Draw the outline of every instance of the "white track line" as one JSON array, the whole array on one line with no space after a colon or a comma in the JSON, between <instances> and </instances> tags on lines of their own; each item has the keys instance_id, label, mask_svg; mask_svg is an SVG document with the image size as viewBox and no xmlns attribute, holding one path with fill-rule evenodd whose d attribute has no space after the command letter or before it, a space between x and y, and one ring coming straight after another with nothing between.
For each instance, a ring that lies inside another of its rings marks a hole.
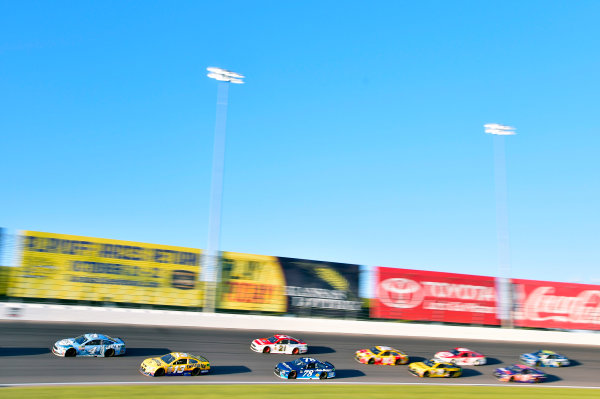
<instances>
[{"instance_id":1,"label":"white track line","mask_svg":"<svg viewBox=\"0 0 600 399\"><path fill-rule=\"evenodd\" d=\"M241 381L225 381L203 382L171 381L149 381L147 382L81 382L37 383L28 383L0 384L0 387L24 387L47 386L80 386L89 385L87 386L98 385L104 386L111 385L151 385L155 384L166 385L264 385L287 384L304 384L312 382L300 381L282 381L278 382L268 381L257 381L253 382ZM438 383L413 383L391 382L354 382L328 381L324 384L331 385L384 385L388 386L392 385L433 386L444 386L448 387L459 386L463 387L468 386L497 387L514 387L518 386L532 388L549 388L590 389L600 389L600 386L576 386L554 385L530 384L509 385L499 384L478 384L454 383L450 384ZM323 382L316 382L315 380L314 384L322 384Z\"/></svg>"}]
</instances>

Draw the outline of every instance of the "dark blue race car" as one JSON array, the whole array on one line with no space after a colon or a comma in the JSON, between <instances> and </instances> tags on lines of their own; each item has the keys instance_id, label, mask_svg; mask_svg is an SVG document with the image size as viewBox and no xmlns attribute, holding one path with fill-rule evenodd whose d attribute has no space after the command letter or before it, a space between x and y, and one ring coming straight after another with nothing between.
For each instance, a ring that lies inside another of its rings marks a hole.
<instances>
[{"instance_id":1,"label":"dark blue race car","mask_svg":"<svg viewBox=\"0 0 600 399\"><path fill-rule=\"evenodd\" d=\"M290 362L284 362L277 364L274 370L275 375L281 378L288 379L326 379L335 377L335 369L334 365L326 361L323 362L313 358L303 357Z\"/></svg>"}]
</instances>

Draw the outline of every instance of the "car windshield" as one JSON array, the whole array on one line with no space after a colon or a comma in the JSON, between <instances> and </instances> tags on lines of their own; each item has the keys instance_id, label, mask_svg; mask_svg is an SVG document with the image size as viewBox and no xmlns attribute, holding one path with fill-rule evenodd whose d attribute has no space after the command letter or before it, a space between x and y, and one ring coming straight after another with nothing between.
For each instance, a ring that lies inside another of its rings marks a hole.
<instances>
[{"instance_id":1,"label":"car windshield","mask_svg":"<svg viewBox=\"0 0 600 399\"><path fill-rule=\"evenodd\" d=\"M175 360L175 356L174 358L170 353L165 355L160 358L164 363L169 364L174 360Z\"/></svg>"},{"instance_id":2,"label":"car windshield","mask_svg":"<svg viewBox=\"0 0 600 399\"><path fill-rule=\"evenodd\" d=\"M81 335L73 339L74 343L81 345L82 344L86 341L85 335Z\"/></svg>"},{"instance_id":3,"label":"car windshield","mask_svg":"<svg viewBox=\"0 0 600 399\"><path fill-rule=\"evenodd\" d=\"M452 350L449 351L449 352L454 355L459 355L460 352L458 350L454 349Z\"/></svg>"},{"instance_id":4,"label":"car windshield","mask_svg":"<svg viewBox=\"0 0 600 399\"><path fill-rule=\"evenodd\" d=\"M423 363L430 367L434 366L437 363L431 360L426 360L424 361L423 362Z\"/></svg>"},{"instance_id":5,"label":"car windshield","mask_svg":"<svg viewBox=\"0 0 600 399\"><path fill-rule=\"evenodd\" d=\"M295 365L300 366L304 366L306 364L302 359L298 359L292 362Z\"/></svg>"},{"instance_id":6,"label":"car windshield","mask_svg":"<svg viewBox=\"0 0 600 399\"><path fill-rule=\"evenodd\" d=\"M274 336L270 336L272 337L267 338L267 342L268 341L271 343L275 343L279 340Z\"/></svg>"},{"instance_id":7,"label":"car windshield","mask_svg":"<svg viewBox=\"0 0 600 399\"><path fill-rule=\"evenodd\" d=\"M377 355L382 352L376 347L373 347L369 350L372 350L370 351L376 355Z\"/></svg>"},{"instance_id":8,"label":"car windshield","mask_svg":"<svg viewBox=\"0 0 600 399\"><path fill-rule=\"evenodd\" d=\"M510 367L508 367L508 371L509 370L515 373L521 373L523 369L520 367L518 367L514 365Z\"/></svg>"}]
</instances>

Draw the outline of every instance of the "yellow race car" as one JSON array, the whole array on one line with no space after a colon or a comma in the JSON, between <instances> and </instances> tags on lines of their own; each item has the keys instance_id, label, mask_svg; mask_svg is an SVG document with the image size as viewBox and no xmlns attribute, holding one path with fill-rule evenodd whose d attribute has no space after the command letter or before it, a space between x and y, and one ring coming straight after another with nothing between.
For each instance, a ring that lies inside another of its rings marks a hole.
<instances>
[{"instance_id":1,"label":"yellow race car","mask_svg":"<svg viewBox=\"0 0 600 399\"><path fill-rule=\"evenodd\" d=\"M196 376L202 374L208 373L210 369L210 365L208 360L201 356L178 352L172 352L160 357L147 359L143 361L140 367L140 371L143 375L158 377L166 375L187 375Z\"/></svg>"},{"instance_id":2,"label":"yellow race car","mask_svg":"<svg viewBox=\"0 0 600 399\"><path fill-rule=\"evenodd\" d=\"M365 364L399 365L407 364L410 358L403 352L387 346L375 346L369 349L362 349L355 352L355 359L359 362Z\"/></svg>"},{"instance_id":3,"label":"yellow race car","mask_svg":"<svg viewBox=\"0 0 600 399\"><path fill-rule=\"evenodd\" d=\"M442 363L435 360L434 358L430 360L426 360L422 362L417 362L409 364L408 368L411 373L419 377L458 377L462 374L462 370L459 366L446 363Z\"/></svg>"}]
</instances>

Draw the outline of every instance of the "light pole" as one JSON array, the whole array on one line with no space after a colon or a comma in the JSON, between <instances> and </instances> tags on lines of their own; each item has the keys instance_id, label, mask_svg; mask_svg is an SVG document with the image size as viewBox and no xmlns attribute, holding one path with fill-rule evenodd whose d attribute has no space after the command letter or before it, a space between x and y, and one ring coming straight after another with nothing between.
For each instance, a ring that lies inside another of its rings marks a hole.
<instances>
[{"instance_id":1,"label":"light pole","mask_svg":"<svg viewBox=\"0 0 600 399\"><path fill-rule=\"evenodd\" d=\"M502 327L509 328L513 328L513 315L512 308L513 304L510 277L510 257L507 200L506 166L505 155L505 147L504 142L505 136L516 135L514 127L492 123L483 125L486 133L494 135L495 180L496 196L496 208L499 274L496 283L497 290L499 299L498 314Z\"/></svg>"},{"instance_id":2,"label":"light pole","mask_svg":"<svg viewBox=\"0 0 600 399\"><path fill-rule=\"evenodd\" d=\"M244 76L234 72L214 67L207 67L208 77L219 81L218 86L216 119L213 154L208 231L208 241L206 251L202 257L202 280L205 284L203 311L213 313L215 309L217 290L217 286L219 279L219 247L224 169L225 143L226 123L229 83L242 84Z\"/></svg>"}]
</instances>

